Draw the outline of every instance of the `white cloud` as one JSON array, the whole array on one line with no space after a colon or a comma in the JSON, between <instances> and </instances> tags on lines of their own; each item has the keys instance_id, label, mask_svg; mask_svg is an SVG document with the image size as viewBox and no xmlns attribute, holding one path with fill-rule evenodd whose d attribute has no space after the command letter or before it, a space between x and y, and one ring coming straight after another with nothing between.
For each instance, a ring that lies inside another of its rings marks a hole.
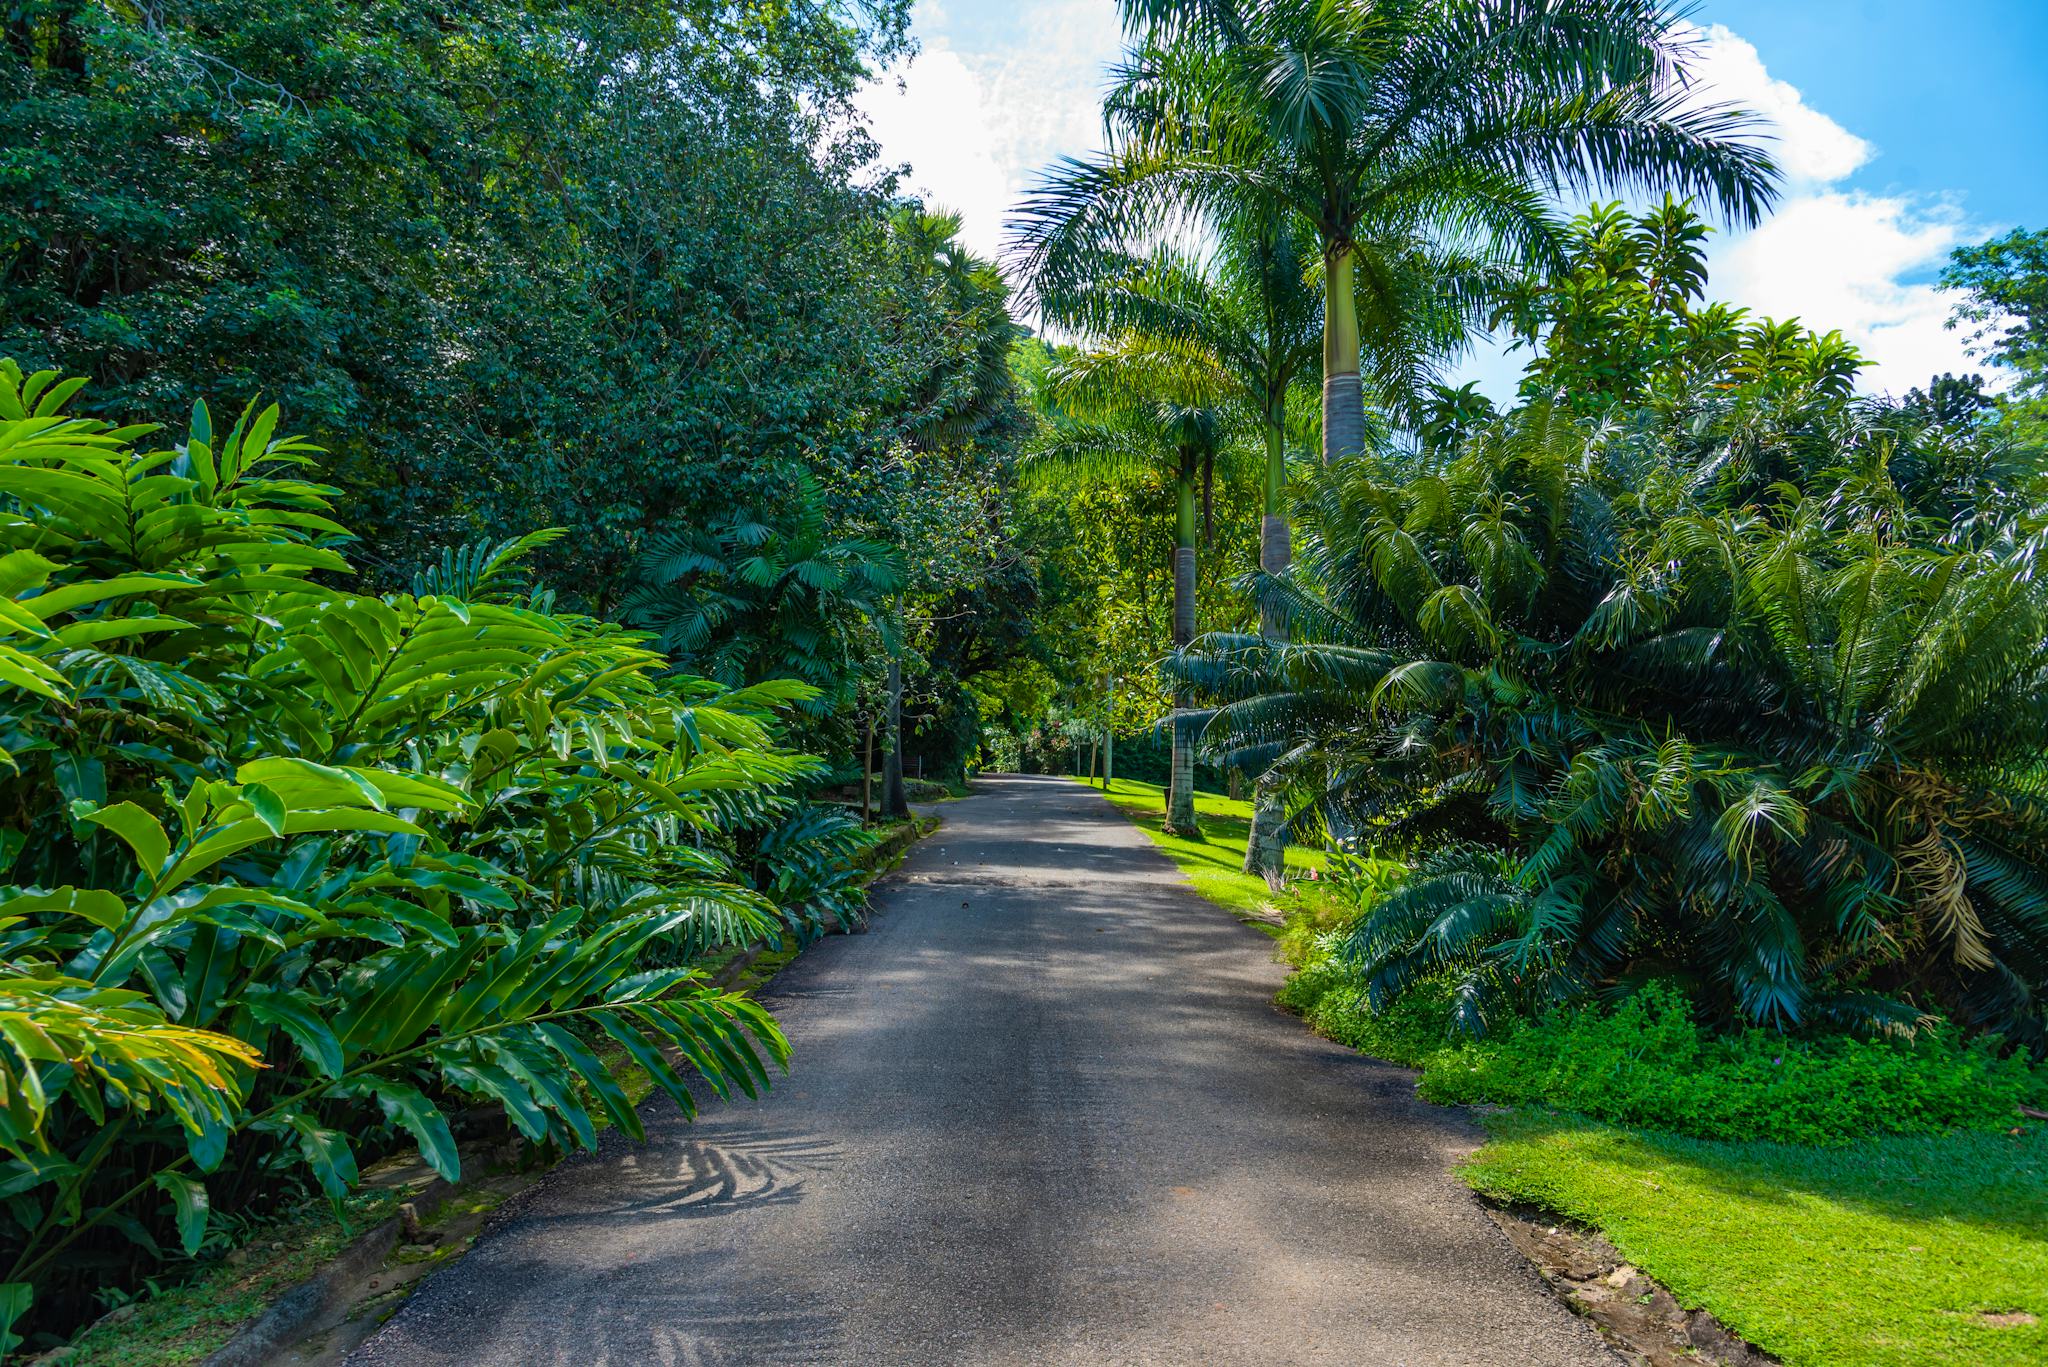
<instances>
[{"instance_id":1,"label":"white cloud","mask_svg":"<svg viewBox=\"0 0 2048 1367\"><path fill-rule=\"evenodd\" d=\"M1876 152L1872 145L1805 103L1801 92L1789 83L1770 76L1756 47L1720 24L1692 32L1698 49L1690 73L1704 102L1736 105L1764 118L1773 133L1772 152L1791 189L1839 181L1865 165Z\"/></svg>"},{"instance_id":2,"label":"white cloud","mask_svg":"<svg viewBox=\"0 0 2048 1367\"><path fill-rule=\"evenodd\" d=\"M994 120L985 85L956 53L944 49L924 51L907 68L869 86L857 98L887 163L911 166L904 187L917 193L929 206L961 213L964 239L978 251L989 255L1000 236L1002 222L1015 191L1012 179L993 157Z\"/></svg>"},{"instance_id":3,"label":"white cloud","mask_svg":"<svg viewBox=\"0 0 2048 1367\"><path fill-rule=\"evenodd\" d=\"M1861 377L1865 389L1897 392L1925 382L1933 373L1973 369L1959 334L1944 329L1951 302L1927 279L1956 245L1978 238L1953 202L1907 193L1873 194L1841 184L1878 154L1872 145L1805 103L1799 89L1770 75L1755 46L1722 25L1704 29L1694 69L1703 98L1745 107L1766 119L1774 136L1771 152L1784 173L1784 195L1776 212L1755 230L1717 237L1710 250L1710 294L1778 320L1794 316L1818 331L1838 329L1875 363Z\"/></svg>"},{"instance_id":4,"label":"white cloud","mask_svg":"<svg viewBox=\"0 0 2048 1367\"><path fill-rule=\"evenodd\" d=\"M964 240L983 256L999 254L1009 212L1040 171L1061 155L1076 155L1099 145L1099 105L1104 65L1120 50L1116 9L1102 0L1018 0L997 18L978 10L971 20L983 29L1005 29L978 42L952 31L962 26L937 0L920 0L913 17L925 51L869 87L859 98L887 162L912 165L907 183L933 203L962 213Z\"/></svg>"},{"instance_id":5,"label":"white cloud","mask_svg":"<svg viewBox=\"0 0 2048 1367\"><path fill-rule=\"evenodd\" d=\"M1953 301L1929 283L1903 279L1941 263L1955 246L1971 237L1955 208L1914 199L1829 189L1791 198L1761 227L1726 242L1713 253L1713 292L1763 315L1793 317L1822 332L1837 327L1875 363L1862 377L1865 389L1903 391L1942 371L1965 372L1973 368L1959 334L1944 328Z\"/></svg>"}]
</instances>

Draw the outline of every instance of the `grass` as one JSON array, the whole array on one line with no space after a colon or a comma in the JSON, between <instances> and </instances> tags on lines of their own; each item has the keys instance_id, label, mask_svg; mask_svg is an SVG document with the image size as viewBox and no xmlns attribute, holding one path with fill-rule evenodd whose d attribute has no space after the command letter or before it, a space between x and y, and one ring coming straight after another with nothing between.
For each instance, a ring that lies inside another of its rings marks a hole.
<instances>
[{"instance_id":1,"label":"grass","mask_svg":"<svg viewBox=\"0 0 2048 1367\"><path fill-rule=\"evenodd\" d=\"M1497 1199L1525 1202L1600 1229L1631 1262L1665 1285L1688 1307L1703 1306L1755 1345L1801 1367L1899 1367L1962 1363L1991 1367L2048 1362L2048 1128L1873 1139L1848 1150L1690 1140L1528 1110L1486 1115L1491 1140L1463 1170L1473 1187ZM2014 1311L2033 1316L2035 1323L1987 1321Z\"/></svg>"},{"instance_id":2,"label":"grass","mask_svg":"<svg viewBox=\"0 0 2048 1367\"><path fill-rule=\"evenodd\" d=\"M1259 876L1242 873L1241 866L1251 825L1252 803L1197 791L1195 798L1198 824L1204 837L1200 842L1164 832L1165 790L1159 785L1117 778L1106 796L1187 874L1196 891L1213 902L1244 915L1259 915L1271 907L1289 911L1309 893L1296 881L1277 897ZM1286 864L1293 875L1323 869L1326 860L1321 851L1289 845ZM1099 782L1090 786L1101 793Z\"/></svg>"}]
</instances>

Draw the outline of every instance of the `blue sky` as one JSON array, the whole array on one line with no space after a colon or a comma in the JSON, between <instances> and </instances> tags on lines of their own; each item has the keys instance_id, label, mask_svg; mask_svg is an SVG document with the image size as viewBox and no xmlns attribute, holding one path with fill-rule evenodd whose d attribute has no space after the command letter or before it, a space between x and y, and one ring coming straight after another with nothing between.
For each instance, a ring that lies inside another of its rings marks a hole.
<instances>
[{"instance_id":1,"label":"blue sky","mask_svg":"<svg viewBox=\"0 0 2048 1367\"><path fill-rule=\"evenodd\" d=\"M1753 233L1719 235L1713 249L1713 295L1757 312L1841 330L1878 361L1864 379L1872 389L1904 389L1938 370L1973 368L1957 334L1943 328L1949 303L1930 283L1950 249L2017 225L2048 226L2048 0L1701 0L1689 13L1700 32L1698 74L1718 98L1742 104L1770 120L1787 183L1779 212ZM1096 145L1102 67L1118 50L1119 28L1111 0L919 0L914 24L924 52L871 90L862 100L887 159L911 164L910 182L935 202L963 212L970 244L993 254L1010 205L1048 161ZM1461 372L1500 396L1511 389L1517 363L1484 346Z\"/></svg>"}]
</instances>

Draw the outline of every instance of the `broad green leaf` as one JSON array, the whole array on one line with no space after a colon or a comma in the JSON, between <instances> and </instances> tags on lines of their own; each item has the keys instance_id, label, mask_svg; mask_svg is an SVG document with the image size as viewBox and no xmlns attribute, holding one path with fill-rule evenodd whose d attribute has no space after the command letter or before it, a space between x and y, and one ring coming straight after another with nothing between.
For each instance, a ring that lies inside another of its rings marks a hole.
<instances>
[{"instance_id":1,"label":"broad green leaf","mask_svg":"<svg viewBox=\"0 0 2048 1367\"><path fill-rule=\"evenodd\" d=\"M143 879L154 879L163 869L170 856L171 843L162 825L157 819L135 803L122 802L88 814L84 819L111 831L130 847Z\"/></svg>"},{"instance_id":2,"label":"broad green leaf","mask_svg":"<svg viewBox=\"0 0 2048 1367\"><path fill-rule=\"evenodd\" d=\"M258 983L243 991L240 1000L258 1022L282 1029L300 1048L322 1076L333 1078L342 1074L344 1064L340 1043L326 1021L310 1002L290 988Z\"/></svg>"},{"instance_id":3,"label":"broad green leaf","mask_svg":"<svg viewBox=\"0 0 2048 1367\"><path fill-rule=\"evenodd\" d=\"M352 1190L358 1181L357 1164L347 1139L337 1131L322 1127L303 1114L294 1113L286 1117L286 1123L297 1133L301 1154L312 1169L324 1193L332 1200L340 1200Z\"/></svg>"},{"instance_id":4,"label":"broad green leaf","mask_svg":"<svg viewBox=\"0 0 2048 1367\"><path fill-rule=\"evenodd\" d=\"M155 1179L156 1187L172 1196L181 1245L187 1256L196 1255L203 1243L210 1212L208 1193L202 1182L179 1173L159 1173Z\"/></svg>"},{"instance_id":5,"label":"broad green leaf","mask_svg":"<svg viewBox=\"0 0 2048 1367\"><path fill-rule=\"evenodd\" d=\"M117 930L127 921L128 906L117 893L96 889L81 889L67 886L52 890L28 889L0 900L0 915L16 917L41 912L56 912L76 915L110 930Z\"/></svg>"},{"instance_id":6,"label":"broad green leaf","mask_svg":"<svg viewBox=\"0 0 2048 1367\"><path fill-rule=\"evenodd\" d=\"M419 1089L403 1081L371 1075L362 1079L359 1086L373 1093L386 1116L406 1129L417 1142L421 1155L438 1174L451 1182L459 1180L461 1170L459 1153L445 1117Z\"/></svg>"}]
</instances>

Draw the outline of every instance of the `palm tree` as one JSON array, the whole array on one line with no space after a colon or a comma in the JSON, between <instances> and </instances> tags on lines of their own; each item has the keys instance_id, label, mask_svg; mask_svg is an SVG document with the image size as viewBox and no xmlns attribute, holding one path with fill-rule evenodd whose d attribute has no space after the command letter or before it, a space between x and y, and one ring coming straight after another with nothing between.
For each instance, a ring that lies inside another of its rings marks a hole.
<instances>
[{"instance_id":1,"label":"palm tree","mask_svg":"<svg viewBox=\"0 0 2048 1367\"><path fill-rule=\"evenodd\" d=\"M1558 234L1550 199L1605 188L1678 191L1715 205L1736 222L1755 222L1773 195L1774 169L1747 135L1748 115L1688 98L1683 79L1690 40L1659 0L1122 0L1127 22L1140 35L1105 99L1106 151L1061 162L1031 198L1017 232L1022 265L1041 292L1087 276L1103 253L1149 237L1246 211L1291 216L1315 234L1322 248L1324 297L1323 446L1326 460L1359 452L1365 439L1359 303L1395 287L1404 255L1532 263L1556 258Z\"/></svg>"},{"instance_id":2,"label":"palm tree","mask_svg":"<svg viewBox=\"0 0 2048 1367\"><path fill-rule=\"evenodd\" d=\"M1227 416L1201 367L1163 350L1142 334L1124 334L1105 348L1064 359L1050 373L1051 396L1059 411L1044 442L1028 457L1024 468L1029 476L1121 482L1169 474L1173 485L1176 511L1173 568L1172 644L1179 652L1196 637L1197 529L1208 523L1219 458L1227 458L1233 449L1226 441ZM1193 801L1193 731L1184 690L1175 690L1172 759L1165 829L1188 839L1201 839Z\"/></svg>"},{"instance_id":3,"label":"palm tree","mask_svg":"<svg viewBox=\"0 0 2048 1367\"><path fill-rule=\"evenodd\" d=\"M1039 293L1040 314L1053 325L1119 338L1119 353L1155 372L1177 372L1183 385L1197 384L1245 426L1261 432L1264 446L1263 509L1258 559L1263 575L1284 575L1291 561L1292 544L1285 500L1288 444L1306 433L1292 400L1302 379L1313 372L1320 344L1322 302L1315 245L1289 218L1236 216L1222 221L1207 260L1198 264L1177 253L1160 250L1143 259L1107 253L1088 279L1054 283ZM1244 869L1276 876L1284 861L1284 814L1275 795L1259 794ZM1286 629L1271 594L1261 594L1261 630L1276 640ZM1231 756L1237 765L1261 771L1271 754L1248 752ZM1405 315L1400 326L1419 331Z\"/></svg>"}]
</instances>

